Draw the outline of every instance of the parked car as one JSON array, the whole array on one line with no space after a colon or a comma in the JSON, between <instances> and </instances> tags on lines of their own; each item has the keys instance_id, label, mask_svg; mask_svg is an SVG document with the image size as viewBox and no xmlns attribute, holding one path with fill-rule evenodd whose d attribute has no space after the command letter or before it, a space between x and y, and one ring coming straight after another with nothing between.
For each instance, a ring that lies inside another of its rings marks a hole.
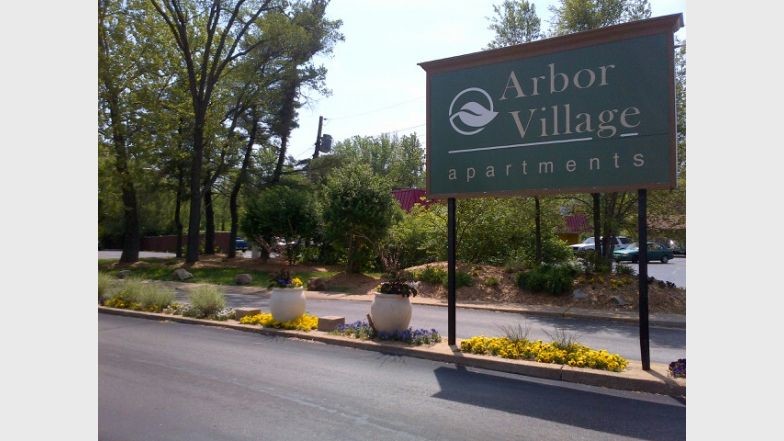
<instances>
[{"instance_id":1,"label":"parked car","mask_svg":"<svg viewBox=\"0 0 784 441\"><path fill-rule=\"evenodd\" d=\"M248 243L243 239L241 238L236 238L235 241L235 249L239 251L243 251L243 252L249 249Z\"/></svg>"},{"instance_id":2,"label":"parked car","mask_svg":"<svg viewBox=\"0 0 784 441\"><path fill-rule=\"evenodd\" d=\"M580 243L571 245L572 250L575 252L580 252L591 251L595 250L594 237L589 237ZM627 248L633 241L627 237L621 236L611 238L615 250ZM604 239L600 237L600 240Z\"/></svg>"},{"instance_id":3,"label":"parked car","mask_svg":"<svg viewBox=\"0 0 784 441\"><path fill-rule=\"evenodd\" d=\"M658 260L665 264L674 257L673 251L658 244L653 242L648 242L647 247L647 252L648 262ZM639 247L638 243L634 243L624 249L613 251L613 257L616 262L627 261L634 263L638 262L639 258Z\"/></svg>"},{"instance_id":4,"label":"parked car","mask_svg":"<svg viewBox=\"0 0 784 441\"><path fill-rule=\"evenodd\" d=\"M679 255L686 256L686 250L685 245L680 244L679 242L672 239L666 238L657 238L652 241L658 244L673 251L673 254L677 256Z\"/></svg>"}]
</instances>

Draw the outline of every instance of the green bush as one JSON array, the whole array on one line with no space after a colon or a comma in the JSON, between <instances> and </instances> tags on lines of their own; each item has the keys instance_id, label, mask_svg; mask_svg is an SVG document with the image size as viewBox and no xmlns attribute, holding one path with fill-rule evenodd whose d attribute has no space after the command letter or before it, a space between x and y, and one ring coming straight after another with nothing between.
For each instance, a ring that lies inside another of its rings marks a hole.
<instances>
[{"instance_id":1,"label":"green bush","mask_svg":"<svg viewBox=\"0 0 784 441\"><path fill-rule=\"evenodd\" d=\"M497 287L500 283L498 279L492 276L487 278L484 281L484 285L488 286L489 287Z\"/></svg>"},{"instance_id":2,"label":"green bush","mask_svg":"<svg viewBox=\"0 0 784 441\"><path fill-rule=\"evenodd\" d=\"M433 284L439 284L445 287L448 287L448 271L442 268L430 266L426 266L423 270L414 274L414 280L421 281ZM461 271L457 271L455 277L456 288L467 286L472 286L474 282L471 274Z\"/></svg>"},{"instance_id":3,"label":"green bush","mask_svg":"<svg viewBox=\"0 0 784 441\"><path fill-rule=\"evenodd\" d=\"M225 307L225 299L224 294L219 291L217 287L209 285L197 287L189 295L189 300L192 307L191 309L195 309L190 316L194 317L214 315L220 311Z\"/></svg>"},{"instance_id":4,"label":"green bush","mask_svg":"<svg viewBox=\"0 0 784 441\"><path fill-rule=\"evenodd\" d=\"M631 266L618 263L615 268L615 273L618 275L627 275L632 276L636 275L636 273L635 269Z\"/></svg>"},{"instance_id":5,"label":"green bush","mask_svg":"<svg viewBox=\"0 0 784 441\"><path fill-rule=\"evenodd\" d=\"M375 175L366 164L352 164L333 171L327 180L323 193L325 230L327 240L336 248L346 251L346 272L357 273L375 261L379 254L379 245L386 236L390 227L402 216L402 212L392 195L390 182L380 176Z\"/></svg>"},{"instance_id":6,"label":"green bush","mask_svg":"<svg viewBox=\"0 0 784 441\"><path fill-rule=\"evenodd\" d=\"M303 249L306 243L317 235L321 227L321 219L320 208L313 194L313 189L292 182L291 186L281 184L266 189L256 196L248 201L245 214L242 220L242 230L250 239L265 248L274 246L269 238L276 237L283 238L286 244L284 253L288 261L292 264L301 259Z\"/></svg>"},{"instance_id":7,"label":"green bush","mask_svg":"<svg viewBox=\"0 0 784 441\"><path fill-rule=\"evenodd\" d=\"M518 274L517 282L519 287L534 292L547 292L553 294L559 294L570 291L573 286L574 279L577 273L575 268L571 265L551 265L545 264L528 271Z\"/></svg>"},{"instance_id":8,"label":"green bush","mask_svg":"<svg viewBox=\"0 0 784 441\"><path fill-rule=\"evenodd\" d=\"M442 281L446 280L447 276L447 271L441 268L431 266L427 266L421 271L414 274L415 280L429 283L434 284L442 284Z\"/></svg>"}]
</instances>

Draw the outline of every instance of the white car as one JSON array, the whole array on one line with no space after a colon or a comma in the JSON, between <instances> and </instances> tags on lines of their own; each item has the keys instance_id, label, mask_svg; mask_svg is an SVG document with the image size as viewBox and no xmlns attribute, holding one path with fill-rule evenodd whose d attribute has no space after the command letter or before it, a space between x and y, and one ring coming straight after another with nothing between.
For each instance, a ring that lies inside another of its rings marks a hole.
<instances>
[{"instance_id":1,"label":"white car","mask_svg":"<svg viewBox=\"0 0 784 441\"><path fill-rule=\"evenodd\" d=\"M589 237L580 243L571 245L572 250L575 252L593 251L595 248L594 237ZM611 238L614 242L614 250L617 250L626 248L634 242L627 237L621 236ZM600 238L601 241L603 238Z\"/></svg>"}]
</instances>

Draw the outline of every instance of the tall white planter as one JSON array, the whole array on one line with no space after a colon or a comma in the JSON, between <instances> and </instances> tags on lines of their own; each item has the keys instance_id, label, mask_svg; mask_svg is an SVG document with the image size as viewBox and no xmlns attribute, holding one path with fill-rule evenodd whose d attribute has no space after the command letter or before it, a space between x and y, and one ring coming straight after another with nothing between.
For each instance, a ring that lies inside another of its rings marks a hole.
<instances>
[{"instance_id":1,"label":"tall white planter","mask_svg":"<svg viewBox=\"0 0 784 441\"><path fill-rule=\"evenodd\" d=\"M374 299L371 305L371 317L375 328L379 332L391 333L408 329L410 323L412 312L412 308L410 298L399 294L391 294L375 293Z\"/></svg>"},{"instance_id":2,"label":"tall white planter","mask_svg":"<svg viewBox=\"0 0 784 441\"><path fill-rule=\"evenodd\" d=\"M274 287L271 292L270 307L271 314L276 321L283 322L289 321L297 318L305 313L306 300L303 287L295 288L284 288Z\"/></svg>"}]
</instances>

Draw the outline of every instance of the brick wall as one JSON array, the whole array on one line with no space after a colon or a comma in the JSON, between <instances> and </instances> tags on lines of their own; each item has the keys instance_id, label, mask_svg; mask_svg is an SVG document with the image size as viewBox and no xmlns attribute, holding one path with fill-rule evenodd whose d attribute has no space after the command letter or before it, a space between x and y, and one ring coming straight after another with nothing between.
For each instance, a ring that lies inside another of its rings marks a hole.
<instances>
[{"instance_id":1,"label":"brick wall","mask_svg":"<svg viewBox=\"0 0 784 441\"><path fill-rule=\"evenodd\" d=\"M141 251L154 251L176 253L177 235L166 235L164 236L151 236L143 237L141 241ZM215 244L217 252L224 253L228 250L229 244L229 232L215 232ZM183 234L183 252L187 247L187 234ZM200 234L200 243L203 248L204 245L204 234Z\"/></svg>"}]
</instances>

